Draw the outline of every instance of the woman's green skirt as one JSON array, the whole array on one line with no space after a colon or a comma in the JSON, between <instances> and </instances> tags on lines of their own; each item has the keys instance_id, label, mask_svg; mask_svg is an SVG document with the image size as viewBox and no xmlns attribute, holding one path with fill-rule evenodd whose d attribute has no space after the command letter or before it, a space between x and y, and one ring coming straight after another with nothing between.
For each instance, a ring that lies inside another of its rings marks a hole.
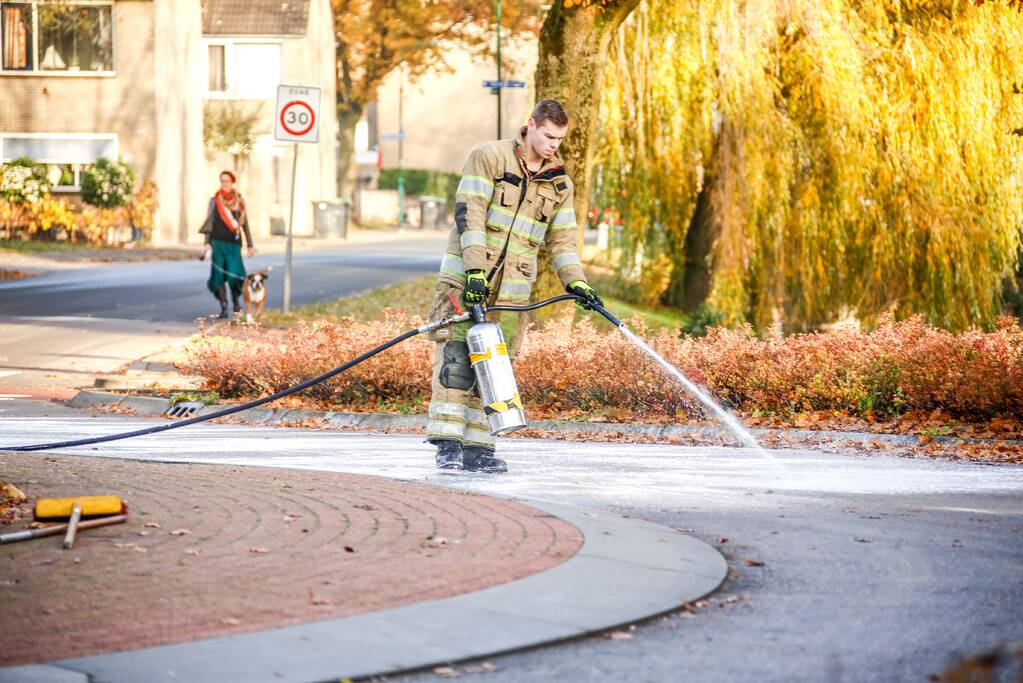
<instances>
[{"instance_id":1,"label":"woman's green skirt","mask_svg":"<svg viewBox=\"0 0 1023 683\"><path fill-rule=\"evenodd\" d=\"M222 285L228 281L233 298L240 296L246 276L246 272L241 253L241 244L213 239L211 243L212 248L211 271L207 284L208 290L216 296Z\"/></svg>"}]
</instances>

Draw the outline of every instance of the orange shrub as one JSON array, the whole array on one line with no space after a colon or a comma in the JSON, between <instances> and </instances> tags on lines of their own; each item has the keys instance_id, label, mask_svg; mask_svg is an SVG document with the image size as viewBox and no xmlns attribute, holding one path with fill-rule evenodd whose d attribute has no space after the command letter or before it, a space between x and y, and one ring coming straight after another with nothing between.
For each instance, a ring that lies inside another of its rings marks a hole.
<instances>
[{"instance_id":1,"label":"orange shrub","mask_svg":"<svg viewBox=\"0 0 1023 683\"><path fill-rule=\"evenodd\" d=\"M747 330L714 329L704 338L679 337L670 331L649 332L636 319L630 323L659 353L727 405L742 412L787 415L809 410L825 410L860 416L892 416L911 410L940 410L963 419L982 419L997 414L1023 415L1023 331L1013 318L1000 319L996 331L953 333L930 327L917 317L896 323L884 318L876 330L867 333L851 330L795 335L779 340L759 340ZM588 319L576 324L565 318L528 331L514 369L525 401L583 410L623 409L649 417L702 414L695 400L620 334L598 331ZM227 396L264 396L326 371L423 322L392 309L384 322L361 322L346 318L341 324L306 324L289 331L244 329L225 336L202 336L193 342L185 370L205 377L209 388ZM376 405L383 401L424 401L429 399L433 344L418 336L305 393L335 403Z\"/></svg>"}]
</instances>

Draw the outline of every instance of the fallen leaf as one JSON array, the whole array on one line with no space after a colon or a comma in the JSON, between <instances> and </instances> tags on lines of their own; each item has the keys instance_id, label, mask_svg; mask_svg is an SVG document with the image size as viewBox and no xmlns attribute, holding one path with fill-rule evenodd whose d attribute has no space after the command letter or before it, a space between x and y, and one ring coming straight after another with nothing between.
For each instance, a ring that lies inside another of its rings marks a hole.
<instances>
[{"instance_id":1,"label":"fallen leaf","mask_svg":"<svg viewBox=\"0 0 1023 683\"><path fill-rule=\"evenodd\" d=\"M730 540L726 537L719 537L716 542L719 544L727 544Z\"/></svg>"},{"instance_id":2,"label":"fallen leaf","mask_svg":"<svg viewBox=\"0 0 1023 683\"><path fill-rule=\"evenodd\" d=\"M350 553L354 553L355 551L353 547L349 546L344 546L344 548L345 552Z\"/></svg>"},{"instance_id":3,"label":"fallen leaf","mask_svg":"<svg viewBox=\"0 0 1023 683\"><path fill-rule=\"evenodd\" d=\"M14 503L20 503L27 500L27 496L13 484L4 482L0 482L0 494L10 499Z\"/></svg>"},{"instance_id":4,"label":"fallen leaf","mask_svg":"<svg viewBox=\"0 0 1023 683\"><path fill-rule=\"evenodd\" d=\"M248 547L248 552L252 554L265 554L271 552L267 548L257 547Z\"/></svg>"},{"instance_id":5,"label":"fallen leaf","mask_svg":"<svg viewBox=\"0 0 1023 683\"><path fill-rule=\"evenodd\" d=\"M187 554L192 555L198 555L202 553L201 549L191 548L190 548L183 551Z\"/></svg>"},{"instance_id":6,"label":"fallen leaf","mask_svg":"<svg viewBox=\"0 0 1023 683\"><path fill-rule=\"evenodd\" d=\"M170 535L177 536L181 536L191 534L190 530L184 528L175 529L170 531Z\"/></svg>"},{"instance_id":7,"label":"fallen leaf","mask_svg":"<svg viewBox=\"0 0 1023 683\"><path fill-rule=\"evenodd\" d=\"M330 605L331 603L327 599L316 596L312 591L313 590L308 590L308 600L309 604L316 605Z\"/></svg>"},{"instance_id":8,"label":"fallen leaf","mask_svg":"<svg viewBox=\"0 0 1023 683\"><path fill-rule=\"evenodd\" d=\"M447 677L456 677L460 675L456 669L452 667L445 666L443 667L438 667L433 669L433 673L440 676Z\"/></svg>"},{"instance_id":9,"label":"fallen leaf","mask_svg":"<svg viewBox=\"0 0 1023 683\"><path fill-rule=\"evenodd\" d=\"M145 548L141 547L134 543L118 543L113 543L114 547L121 548L126 548L135 550L136 552L145 553L149 551Z\"/></svg>"},{"instance_id":10,"label":"fallen leaf","mask_svg":"<svg viewBox=\"0 0 1023 683\"><path fill-rule=\"evenodd\" d=\"M146 522L143 526L147 528L158 528L156 529L162 528L160 524L155 522Z\"/></svg>"},{"instance_id":11,"label":"fallen leaf","mask_svg":"<svg viewBox=\"0 0 1023 683\"><path fill-rule=\"evenodd\" d=\"M744 561L747 566L754 567L762 567L766 566L764 562L757 560L747 559Z\"/></svg>"}]
</instances>

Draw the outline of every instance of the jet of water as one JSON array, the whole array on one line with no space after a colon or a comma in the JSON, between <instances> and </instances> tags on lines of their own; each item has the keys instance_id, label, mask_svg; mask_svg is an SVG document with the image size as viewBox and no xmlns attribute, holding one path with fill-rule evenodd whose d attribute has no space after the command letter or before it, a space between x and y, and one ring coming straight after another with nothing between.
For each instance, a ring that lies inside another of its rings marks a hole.
<instances>
[{"instance_id":1,"label":"jet of water","mask_svg":"<svg viewBox=\"0 0 1023 683\"><path fill-rule=\"evenodd\" d=\"M754 449L760 454L766 457L770 457L749 431L742 424L738 419L719 404L703 389L694 383L677 368L671 364L644 341L621 323L617 328L641 350L657 362L664 371L677 380L693 395L716 416L718 417L739 441L748 447Z\"/></svg>"}]
</instances>

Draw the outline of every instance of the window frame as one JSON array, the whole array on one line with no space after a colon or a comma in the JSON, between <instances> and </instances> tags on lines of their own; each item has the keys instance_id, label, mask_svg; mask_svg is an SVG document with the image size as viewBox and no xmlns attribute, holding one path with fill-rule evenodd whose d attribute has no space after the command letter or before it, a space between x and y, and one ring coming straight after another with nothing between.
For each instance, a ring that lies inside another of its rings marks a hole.
<instances>
[{"instance_id":1,"label":"window frame","mask_svg":"<svg viewBox=\"0 0 1023 683\"><path fill-rule=\"evenodd\" d=\"M41 139L107 141L111 142L113 147L113 153L110 158L115 159L120 158L120 147L118 133L60 133L54 132L34 133L10 132L0 132L0 164L10 162L14 157L8 158L5 152L5 142L6 138L33 139ZM82 167L95 163L96 160L88 161L81 159L70 160L66 158L32 158L34 162L46 165L69 165L76 168L72 168L72 172L76 185L57 185L52 188L52 192L63 193L75 193L80 192L80 182Z\"/></svg>"},{"instance_id":2,"label":"window frame","mask_svg":"<svg viewBox=\"0 0 1023 683\"><path fill-rule=\"evenodd\" d=\"M203 56L204 75L206 73L203 98L209 100L273 101L275 96L256 98L237 93L232 77L232 69L236 58L234 48L236 44L248 45L252 44L267 45L277 45L279 52L279 78L278 85L284 81L285 39L295 36L279 36L217 35L204 35L202 41L204 47ZM224 51L224 77L226 89L222 91L213 91L209 89L208 69L209 65L209 46L222 46Z\"/></svg>"},{"instance_id":3,"label":"window frame","mask_svg":"<svg viewBox=\"0 0 1023 683\"><path fill-rule=\"evenodd\" d=\"M21 4L30 6L32 17L31 53L33 58L33 69L4 69L0 61L0 77L7 76L39 77L78 78L115 77L117 73L117 9L115 0L72 0L68 4L88 6L109 6L111 14L111 61L114 69L101 71L87 70L48 70L40 68L39 43L39 14L38 9L40 5L55 4L42 0L11 0L0 3L0 8L5 4Z\"/></svg>"}]
</instances>

